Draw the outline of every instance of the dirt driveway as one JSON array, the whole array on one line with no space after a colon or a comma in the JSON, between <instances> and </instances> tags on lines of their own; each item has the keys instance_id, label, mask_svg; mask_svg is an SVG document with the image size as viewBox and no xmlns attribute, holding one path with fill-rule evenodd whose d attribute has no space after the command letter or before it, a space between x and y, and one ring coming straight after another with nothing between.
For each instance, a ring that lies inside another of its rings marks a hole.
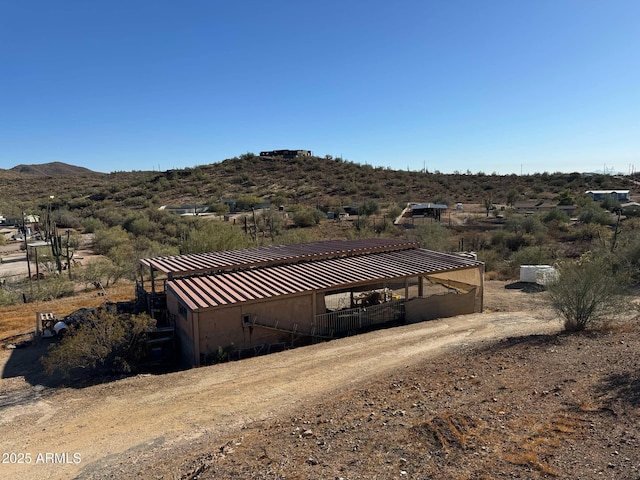
<instances>
[{"instance_id":1,"label":"dirt driveway","mask_svg":"<svg viewBox=\"0 0 640 480\"><path fill-rule=\"evenodd\" d=\"M257 421L272 418L292 408L351 388L392 370L414 365L427 358L444 354L458 347L508 337L557 331L561 325L547 311L533 308L528 313L498 312L516 304L527 309L518 299L532 296L497 285L501 300L491 303L493 313L469 315L388 329L247 360L157 376L143 375L80 389L69 388L55 389L29 384L23 377L3 378L0 383L0 451L3 451L0 478L80 478L127 477L132 464L171 458L171 450L202 438L214 438ZM2 363L7 362L9 353L2 351Z\"/></svg>"}]
</instances>

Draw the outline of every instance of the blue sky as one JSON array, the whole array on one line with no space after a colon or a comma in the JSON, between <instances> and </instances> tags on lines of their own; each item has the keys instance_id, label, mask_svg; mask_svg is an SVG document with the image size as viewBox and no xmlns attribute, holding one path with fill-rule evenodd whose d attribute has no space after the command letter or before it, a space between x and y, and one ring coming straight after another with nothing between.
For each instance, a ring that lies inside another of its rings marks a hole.
<instances>
[{"instance_id":1,"label":"blue sky","mask_svg":"<svg viewBox=\"0 0 640 480\"><path fill-rule=\"evenodd\" d=\"M213 163L248 152L285 148L308 149L319 155L341 156L350 161L397 169L512 173L555 172L640 169L640 2L636 0L415 0L381 1L111 0L0 0L0 168L59 161L100 171L165 170Z\"/></svg>"}]
</instances>

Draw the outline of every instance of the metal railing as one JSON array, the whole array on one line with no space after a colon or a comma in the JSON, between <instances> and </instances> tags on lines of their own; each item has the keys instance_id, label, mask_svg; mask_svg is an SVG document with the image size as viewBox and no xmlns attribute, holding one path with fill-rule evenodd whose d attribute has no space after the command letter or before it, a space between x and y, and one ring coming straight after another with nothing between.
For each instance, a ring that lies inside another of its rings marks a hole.
<instances>
[{"instance_id":1,"label":"metal railing","mask_svg":"<svg viewBox=\"0 0 640 480\"><path fill-rule=\"evenodd\" d=\"M317 336L324 337L334 337L339 335L346 334L374 326L401 319L405 316L404 300L397 300L372 306L347 309L316 315L315 322L313 330Z\"/></svg>"}]
</instances>

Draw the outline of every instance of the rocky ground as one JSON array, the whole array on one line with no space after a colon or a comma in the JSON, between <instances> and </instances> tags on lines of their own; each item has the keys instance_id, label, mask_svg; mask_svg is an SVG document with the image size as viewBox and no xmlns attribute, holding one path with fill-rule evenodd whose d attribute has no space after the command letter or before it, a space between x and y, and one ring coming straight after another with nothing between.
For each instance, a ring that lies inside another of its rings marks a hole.
<instances>
[{"instance_id":1,"label":"rocky ground","mask_svg":"<svg viewBox=\"0 0 640 480\"><path fill-rule=\"evenodd\" d=\"M314 405L304 406L290 415L249 426L222 442L205 446L184 465L182 478L365 479L379 478L490 479L497 478L640 479L640 336L634 328L618 327L606 333L575 335L533 335L505 340L495 345L477 348L460 348L436 359L403 369Z\"/></svg>"}]
</instances>

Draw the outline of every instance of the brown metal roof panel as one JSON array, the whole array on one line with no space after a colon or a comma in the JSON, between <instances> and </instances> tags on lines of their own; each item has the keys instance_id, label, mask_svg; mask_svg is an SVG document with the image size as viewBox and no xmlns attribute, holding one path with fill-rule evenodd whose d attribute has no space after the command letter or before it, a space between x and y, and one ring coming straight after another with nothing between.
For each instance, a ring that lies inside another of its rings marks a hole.
<instances>
[{"instance_id":1,"label":"brown metal roof panel","mask_svg":"<svg viewBox=\"0 0 640 480\"><path fill-rule=\"evenodd\" d=\"M266 296L270 296L259 289L259 285L255 282L251 281L251 279L248 279L244 276L239 274L243 272L235 272L224 276L232 280L234 285L241 289L242 295L248 299L256 299L263 298Z\"/></svg>"},{"instance_id":2,"label":"brown metal roof panel","mask_svg":"<svg viewBox=\"0 0 640 480\"><path fill-rule=\"evenodd\" d=\"M247 282L232 273L227 275L221 275L215 276L216 283L223 286L226 293L233 296L236 301L240 301L253 300L257 298L255 294L253 293L252 282Z\"/></svg>"},{"instance_id":3,"label":"brown metal roof panel","mask_svg":"<svg viewBox=\"0 0 640 480\"><path fill-rule=\"evenodd\" d=\"M282 273L274 270L274 268L267 268L250 272L257 278L269 285L269 287L281 294L287 294L300 292L310 289L306 287L299 285L294 281L292 281L292 277L282 275Z\"/></svg>"},{"instance_id":4,"label":"brown metal roof panel","mask_svg":"<svg viewBox=\"0 0 640 480\"><path fill-rule=\"evenodd\" d=\"M252 289L258 293L262 298L270 297L278 294L276 290L274 290L256 275L257 271L240 271L233 273L236 275L248 284L250 284Z\"/></svg>"},{"instance_id":5,"label":"brown metal roof panel","mask_svg":"<svg viewBox=\"0 0 640 480\"><path fill-rule=\"evenodd\" d=\"M306 290L313 287L303 278L300 278L294 269L288 269L287 266L281 266L277 267L269 268L269 277L282 288L292 290Z\"/></svg>"},{"instance_id":6,"label":"brown metal roof panel","mask_svg":"<svg viewBox=\"0 0 640 480\"><path fill-rule=\"evenodd\" d=\"M344 272L338 272L328 269L326 265L322 265L311 263L309 264L299 265L294 274L303 279L314 289L320 289L327 288L337 283L349 281L349 278L345 276Z\"/></svg>"},{"instance_id":7,"label":"brown metal roof panel","mask_svg":"<svg viewBox=\"0 0 640 480\"><path fill-rule=\"evenodd\" d=\"M280 274L285 276L289 281L294 283L305 289L313 289L324 288L323 286L327 283L327 279L322 276L317 274L316 264L312 263L308 263L304 264L288 265L286 266L274 267Z\"/></svg>"},{"instance_id":8,"label":"brown metal roof panel","mask_svg":"<svg viewBox=\"0 0 640 480\"><path fill-rule=\"evenodd\" d=\"M167 282L167 288L172 289L177 295L190 309L195 310L212 306L211 298L204 298L189 284L183 281Z\"/></svg>"},{"instance_id":9,"label":"brown metal roof panel","mask_svg":"<svg viewBox=\"0 0 640 480\"><path fill-rule=\"evenodd\" d=\"M285 289L281 284L272 277L267 269L257 269L246 272L249 279L253 284L259 284L261 288L269 292L269 296L283 295L292 292L288 289Z\"/></svg>"},{"instance_id":10,"label":"brown metal roof panel","mask_svg":"<svg viewBox=\"0 0 640 480\"><path fill-rule=\"evenodd\" d=\"M221 289L211 278L203 277L193 277L188 279L188 284L191 292L195 295L200 295L204 298L208 298L211 305L225 305L233 302Z\"/></svg>"}]
</instances>

